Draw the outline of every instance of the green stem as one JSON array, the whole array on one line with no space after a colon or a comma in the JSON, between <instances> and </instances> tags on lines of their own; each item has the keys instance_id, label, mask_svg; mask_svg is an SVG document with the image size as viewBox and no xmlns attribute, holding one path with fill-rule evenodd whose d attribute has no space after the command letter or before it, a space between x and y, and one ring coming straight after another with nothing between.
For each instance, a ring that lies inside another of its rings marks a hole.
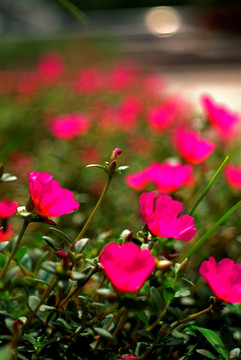
<instances>
[{"instance_id":1,"label":"green stem","mask_svg":"<svg viewBox=\"0 0 241 360\"><path fill-rule=\"evenodd\" d=\"M189 258L204 242L218 227L221 224L227 219L228 219L230 215L238 209L241 205L241 201L240 201L230 209L213 225L211 227L194 245L182 258L180 262L181 263L187 258Z\"/></svg>"},{"instance_id":2,"label":"green stem","mask_svg":"<svg viewBox=\"0 0 241 360\"><path fill-rule=\"evenodd\" d=\"M15 245L9 257L2 270L0 274L0 280L2 279L6 272L8 268L8 267L12 260L16 252L17 251L23 236L27 227L29 223L28 221L24 220L24 222Z\"/></svg>"},{"instance_id":3,"label":"green stem","mask_svg":"<svg viewBox=\"0 0 241 360\"><path fill-rule=\"evenodd\" d=\"M175 323L167 332L165 336L167 336L177 327L182 324L192 320L211 311L213 307L212 303L209 307L201 311L186 318Z\"/></svg>"},{"instance_id":4,"label":"green stem","mask_svg":"<svg viewBox=\"0 0 241 360\"><path fill-rule=\"evenodd\" d=\"M78 235L75 240L70 247L70 251L71 250L77 241L82 238L84 234L91 222L99 208L103 200L104 196L107 191L109 186L112 179L112 177L110 176L108 176L108 179L100 197L95 207L90 216L86 222L84 226Z\"/></svg>"},{"instance_id":5,"label":"green stem","mask_svg":"<svg viewBox=\"0 0 241 360\"><path fill-rule=\"evenodd\" d=\"M230 154L228 154L221 165L213 176L212 178L202 193L198 199L190 212L190 216L192 216L197 207L206 195L209 190L221 172L223 168L226 164L228 161L230 157Z\"/></svg>"}]
</instances>

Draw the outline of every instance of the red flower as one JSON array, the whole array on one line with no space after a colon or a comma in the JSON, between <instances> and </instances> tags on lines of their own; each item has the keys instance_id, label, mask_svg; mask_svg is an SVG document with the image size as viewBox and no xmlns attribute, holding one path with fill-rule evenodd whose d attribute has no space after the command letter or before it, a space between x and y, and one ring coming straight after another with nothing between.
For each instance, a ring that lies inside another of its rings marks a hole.
<instances>
[{"instance_id":1,"label":"red flower","mask_svg":"<svg viewBox=\"0 0 241 360\"><path fill-rule=\"evenodd\" d=\"M155 257L152 256L149 250L142 250L135 244L130 242L126 242L121 246L116 243L111 243L105 246L104 247L102 252L99 257L99 263L103 266L105 274L111 282L115 288L121 292L134 292L141 288L141 287L155 267L156 261Z\"/></svg>"},{"instance_id":2,"label":"red flower","mask_svg":"<svg viewBox=\"0 0 241 360\"><path fill-rule=\"evenodd\" d=\"M241 188L241 167L239 166L233 165L229 164L231 165L227 165L224 170L224 174L228 183L233 189L240 190Z\"/></svg>"},{"instance_id":3,"label":"red flower","mask_svg":"<svg viewBox=\"0 0 241 360\"><path fill-rule=\"evenodd\" d=\"M79 205L78 202L73 199L74 194L70 191L66 189L61 188L58 182L54 180L52 175L46 172L42 172L34 171L28 175L29 183L30 195L33 202L35 212L39 214L42 217L55 217L63 215L78 209Z\"/></svg>"},{"instance_id":4,"label":"red flower","mask_svg":"<svg viewBox=\"0 0 241 360\"><path fill-rule=\"evenodd\" d=\"M4 219L9 217L15 214L17 210L18 204L17 202L6 199L0 201L0 218Z\"/></svg>"},{"instance_id":5,"label":"red flower","mask_svg":"<svg viewBox=\"0 0 241 360\"><path fill-rule=\"evenodd\" d=\"M150 193L144 193L141 195L139 200L142 213L145 221L148 227L153 234L160 237L168 237L178 239L184 241L189 241L194 237L196 233L196 229L194 225L194 218L188 215L176 216L183 210L183 205L179 202L174 200L169 196L162 196L158 197L155 204L155 192Z\"/></svg>"},{"instance_id":6,"label":"red flower","mask_svg":"<svg viewBox=\"0 0 241 360\"><path fill-rule=\"evenodd\" d=\"M201 163L211 155L215 149L215 144L207 139L201 138L193 131L179 130L174 136L174 141L176 145L178 150L183 158L190 163L195 165Z\"/></svg>"},{"instance_id":7,"label":"red flower","mask_svg":"<svg viewBox=\"0 0 241 360\"><path fill-rule=\"evenodd\" d=\"M241 302L241 265L234 263L234 261L228 258L223 259L217 264L215 259L211 256L208 260L204 261L201 265L199 271L201 275L208 284L210 288L214 295L220 299L230 303L237 303Z\"/></svg>"}]
</instances>

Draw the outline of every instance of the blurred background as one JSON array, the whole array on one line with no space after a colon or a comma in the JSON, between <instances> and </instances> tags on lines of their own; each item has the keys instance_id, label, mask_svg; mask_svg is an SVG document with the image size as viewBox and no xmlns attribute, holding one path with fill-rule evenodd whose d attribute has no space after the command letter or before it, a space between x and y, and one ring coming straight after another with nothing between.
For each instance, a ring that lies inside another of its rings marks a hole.
<instances>
[{"instance_id":1,"label":"blurred background","mask_svg":"<svg viewBox=\"0 0 241 360\"><path fill-rule=\"evenodd\" d=\"M107 0L103 1L95 0L81 1L75 0L2 0L0 4L0 65L5 68L10 67L16 60L27 59L33 61L44 49L61 47L65 42L69 47L70 41L81 48L81 41L87 38L91 39L98 47L113 51L119 57L128 57L142 63L146 70L162 74L174 90L185 91L196 100L203 91L213 94L217 101L223 101L227 103L235 110L241 111L241 65L241 6L238 0L226 1L204 0L191 1L185 0L168 1L142 0Z\"/></svg>"}]
</instances>

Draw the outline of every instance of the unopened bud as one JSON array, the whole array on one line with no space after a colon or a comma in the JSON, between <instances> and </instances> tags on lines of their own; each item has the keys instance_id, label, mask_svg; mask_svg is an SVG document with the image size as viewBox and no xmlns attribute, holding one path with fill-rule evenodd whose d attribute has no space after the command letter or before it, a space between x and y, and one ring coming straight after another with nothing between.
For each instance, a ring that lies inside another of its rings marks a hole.
<instances>
[{"instance_id":1,"label":"unopened bud","mask_svg":"<svg viewBox=\"0 0 241 360\"><path fill-rule=\"evenodd\" d=\"M164 271L169 270L172 265L172 262L169 260L167 260L163 259L165 260L160 260L157 265L157 268L162 271Z\"/></svg>"},{"instance_id":2,"label":"unopened bud","mask_svg":"<svg viewBox=\"0 0 241 360\"><path fill-rule=\"evenodd\" d=\"M112 161L117 159L117 158L122 152L123 151L119 148L115 148L112 153L111 158Z\"/></svg>"}]
</instances>

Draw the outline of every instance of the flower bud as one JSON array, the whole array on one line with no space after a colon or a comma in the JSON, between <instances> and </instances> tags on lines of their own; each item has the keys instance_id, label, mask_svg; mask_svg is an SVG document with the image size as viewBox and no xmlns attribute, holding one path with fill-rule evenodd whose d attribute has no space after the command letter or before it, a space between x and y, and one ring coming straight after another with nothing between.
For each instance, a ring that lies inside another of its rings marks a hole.
<instances>
[{"instance_id":1,"label":"flower bud","mask_svg":"<svg viewBox=\"0 0 241 360\"><path fill-rule=\"evenodd\" d=\"M173 264L170 260L162 259L164 260L160 260L157 265L157 268L162 271L166 271L170 269L170 268Z\"/></svg>"},{"instance_id":2,"label":"flower bud","mask_svg":"<svg viewBox=\"0 0 241 360\"><path fill-rule=\"evenodd\" d=\"M112 153L111 157L111 161L116 160L118 156L122 153L122 150L119 148L115 148Z\"/></svg>"}]
</instances>

